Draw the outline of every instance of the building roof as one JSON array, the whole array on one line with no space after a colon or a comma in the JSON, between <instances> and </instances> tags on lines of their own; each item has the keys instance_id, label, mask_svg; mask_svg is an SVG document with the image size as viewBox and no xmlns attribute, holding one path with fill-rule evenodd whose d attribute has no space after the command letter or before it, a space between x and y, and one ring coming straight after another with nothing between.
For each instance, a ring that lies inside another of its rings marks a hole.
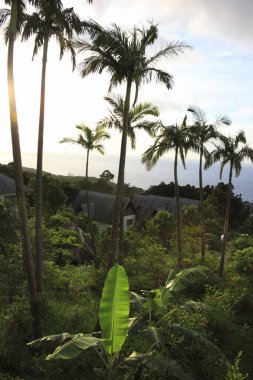
<instances>
[{"instance_id":1,"label":"building roof","mask_svg":"<svg viewBox=\"0 0 253 380\"><path fill-rule=\"evenodd\" d=\"M148 194L149 195L135 195L130 198L126 197L124 199L124 215L129 214L129 210L131 210L131 214L137 214L140 218L149 215L154 215L161 210L166 210L175 214L176 210L176 202L175 197L173 198ZM112 222L115 198L115 195L108 194L90 191L89 196L92 217L102 222L108 223ZM82 190L71 204L72 208L76 211L86 210L86 191ZM194 204L199 205L200 201L184 198L180 198L181 209L185 206Z\"/></svg>"},{"instance_id":2,"label":"building roof","mask_svg":"<svg viewBox=\"0 0 253 380\"><path fill-rule=\"evenodd\" d=\"M176 198L166 197L149 194L145 195L136 195L131 198L134 205L140 217L157 214L156 213L161 210L165 210L175 214L176 212ZM180 198L180 204L182 209L185 206L194 204L199 205L200 201L184 198Z\"/></svg>"},{"instance_id":3,"label":"building roof","mask_svg":"<svg viewBox=\"0 0 253 380\"><path fill-rule=\"evenodd\" d=\"M90 191L89 192L89 198L91 209L91 213L93 218L99 221L107 223L112 223L115 200L115 195ZM71 204L72 208L76 211L86 210L86 191L81 190L75 199ZM132 208L131 214L136 213L133 211L134 207L131 203L131 199L125 196L123 201L124 207L124 215L129 214L128 210Z\"/></svg>"},{"instance_id":4,"label":"building roof","mask_svg":"<svg viewBox=\"0 0 253 380\"><path fill-rule=\"evenodd\" d=\"M15 180L9 177L4 174L0 173L0 195L16 194L16 187ZM27 191L30 189L26 186L24 186L25 191Z\"/></svg>"}]
</instances>

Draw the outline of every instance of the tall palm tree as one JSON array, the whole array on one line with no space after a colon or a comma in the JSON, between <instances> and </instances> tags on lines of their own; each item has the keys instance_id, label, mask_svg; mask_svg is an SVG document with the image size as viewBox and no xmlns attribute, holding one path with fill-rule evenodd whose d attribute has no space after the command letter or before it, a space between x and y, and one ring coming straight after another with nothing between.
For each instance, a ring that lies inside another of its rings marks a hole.
<instances>
[{"instance_id":1,"label":"tall palm tree","mask_svg":"<svg viewBox=\"0 0 253 380\"><path fill-rule=\"evenodd\" d=\"M198 107L191 106L187 110L193 114L194 124L190 127L190 132L193 143L192 148L195 152L199 153L199 178L200 200L201 224L201 262L204 263L205 259L205 236L204 213L203 184L203 158L208 155L208 151L206 145L211 141L216 138L217 134L217 128L221 125L231 125L231 120L226 116L222 116L217 118L215 122L212 124L209 123L203 110Z\"/></svg>"},{"instance_id":2,"label":"tall palm tree","mask_svg":"<svg viewBox=\"0 0 253 380\"><path fill-rule=\"evenodd\" d=\"M90 233L92 241L93 247L95 253L95 242L91 215L89 198L88 179L89 156L91 151L97 150L100 154L104 154L104 146L100 143L104 140L110 138L110 136L103 127L98 127L94 130L90 129L89 127L84 124L75 126L81 132L76 139L66 137L61 140L60 143L67 143L76 144L80 146L86 150L86 169L85 173L86 185L86 195L87 213Z\"/></svg>"},{"instance_id":3,"label":"tall palm tree","mask_svg":"<svg viewBox=\"0 0 253 380\"><path fill-rule=\"evenodd\" d=\"M42 292L44 285L43 260L42 255L42 179L43 157L44 125L45 103L46 75L48 48L50 41L54 36L60 47L60 59L66 50L70 51L74 70L75 66L75 52L70 40L73 36L74 32L80 33L82 29L80 19L75 13L72 8L63 9L61 0L53 1L43 0L39 0L38 5L38 11L26 16L22 35L22 39L26 40L31 36L35 35L35 41L33 53L33 58L37 54L40 47L43 47L41 83L40 106L38 135L37 156L36 189L36 243L35 266L35 271L38 291Z\"/></svg>"},{"instance_id":4,"label":"tall palm tree","mask_svg":"<svg viewBox=\"0 0 253 380\"><path fill-rule=\"evenodd\" d=\"M185 158L187 151L190 147L189 132L189 128L186 123L187 117L185 116L181 125L176 124L168 126L162 126L159 134L156 138L154 144L147 149L144 153L142 157L142 161L145 165L148 170L151 170L154 165L156 164L160 157L166 153L171 150L175 150L174 167L175 194L176 202L176 214L177 236L177 246L178 258L179 266L182 267L182 253L181 230L181 222L180 199L178 180L178 157L180 157L184 168L186 168L185 162Z\"/></svg>"},{"instance_id":5,"label":"tall palm tree","mask_svg":"<svg viewBox=\"0 0 253 380\"><path fill-rule=\"evenodd\" d=\"M84 24L90 34L90 43L82 39L78 39L75 44L80 52L91 53L80 63L81 75L84 77L92 73L101 73L106 70L111 75L109 91L114 86L125 83L126 87L124 101L124 112L122 132L121 147L114 212L109 256L108 261L108 269L113 265L117 256L117 244L119 237L121 210L123 206L124 186L124 176L130 106L132 90L133 85L135 85L135 91L134 104L137 100L139 87L143 83L147 83L154 79L158 82L164 83L169 90L173 85L173 77L168 73L155 67L160 58L176 55L183 51L189 46L184 43L176 41L171 41L166 47L149 57L146 52L147 48L153 45L158 37L158 30L157 26L152 24L147 28L142 28L135 27L128 33L115 24L110 28L104 28L95 22L91 21Z\"/></svg>"},{"instance_id":6,"label":"tall palm tree","mask_svg":"<svg viewBox=\"0 0 253 380\"><path fill-rule=\"evenodd\" d=\"M213 164L220 161L220 178L221 180L224 167L227 163L229 166L229 175L228 182L227 199L225 217L224 225L223 236L221 247L221 255L219 271L219 276L222 277L224 272L224 268L226 248L228 233L229 220L230 206L231 195L232 189L232 179L233 171L235 171L235 175L237 178L240 174L242 167L242 162L246 159L250 159L253 163L253 150L246 143L246 139L244 131L239 131L235 137L227 137L220 135L219 137L220 143L219 145L215 145L215 149L207 156L205 166L206 169L213 165Z\"/></svg>"},{"instance_id":7,"label":"tall palm tree","mask_svg":"<svg viewBox=\"0 0 253 380\"><path fill-rule=\"evenodd\" d=\"M129 111L129 115L128 136L130 140L132 149L136 149L136 134L135 132L137 129L146 131L151 137L155 137L155 133L160 123L159 121L148 120L147 117L159 117L159 111L157 107L149 102L143 102L145 103L133 104ZM114 128L122 132L123 127L124 113L124 99L120 96L116 97L118 98L106 97L105 96L105 100L111 105L112 109L109 116L101 120L98 125L102 126L106 128ZM119 259L122 259L123 251L123 208L121 208L120 225L119 250Z\"/></svg>"},{"instance_id":8,"label":"tall palm tree","mask_svg":"<svg viewBox=\"0 0 253 380\"><path fill-rule=\"evenodd\" d=\"M4 24L8 19L10 20L5 33L5 39L8 45L7 75L8 83L10 121L12 144L14 168L15 175L16 191L18 207L20 218L21 235L22 243L24 267L27 279L30 308L33 319L33 324L34 336L39 335L40 325L39 321L38 300L38 294L36 286L33 264L29 230L24 188L20 143L18 121L15 92L14 79L14 46L16 37L21 31L25 16L25 2L22 0L4 0L5 4L10 5L11 9L2 9L0 16L0 25ZM35 1L30 1L30 3L35 3Z\"/></svg>"}]
</instances>

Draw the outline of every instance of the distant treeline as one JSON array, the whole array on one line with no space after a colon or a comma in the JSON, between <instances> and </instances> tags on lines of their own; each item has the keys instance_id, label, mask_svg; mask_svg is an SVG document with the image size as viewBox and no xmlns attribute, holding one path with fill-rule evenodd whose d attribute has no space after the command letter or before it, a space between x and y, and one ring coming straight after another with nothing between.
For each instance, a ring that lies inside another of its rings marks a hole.
<instances>
[{"instance_id":1,"label":"distant treeline","mask_svg":"<svg viewBox=\"0 0 253 380\"><path fill-rule=\"evenodd\" d=\"M154 185L150 186L146 192L148 194L158 195L161 196L174 197L175 195L175 186L174 182L170 182L169 184L164 184L166 183L162 182L158 185ZM199 188L196 187L188 184L184 186L179 186L180 190L180 196L184 198L199 200L200 196L199 192ZM210 193L211 194L214 190L215 186L212 186L208 185L204 187L204 199L206 199Z\"/></svg>"}]
</instances>

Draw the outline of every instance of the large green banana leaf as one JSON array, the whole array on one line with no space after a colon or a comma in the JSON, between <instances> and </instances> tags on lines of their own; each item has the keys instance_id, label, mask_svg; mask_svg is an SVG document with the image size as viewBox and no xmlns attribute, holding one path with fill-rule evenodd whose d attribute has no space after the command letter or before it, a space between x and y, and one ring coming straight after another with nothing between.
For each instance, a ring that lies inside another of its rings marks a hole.
<instances>
[{"instance_id":1,"label":"large green banana leaf","mask_svg":"<svg viewBox=\"0 0 253 380\"><path fill-rule=\"evenodd\" d=\"M174 279L166 283L166 288L168 291L176 293L185 290L186 288L199 281L207 280L207 276L205 272L205 267L195 267L193 268L189 268L182 271L177 274Z\"/></svg>"},{"instance_id":2,"label":"large green banana leaf","mask_svg":"<svg viewBox=\"0 0 253 380\"><path fill-rule=\"evenodd\" d=\"M46 344L51 342L55 344L59 344L63 343L67 340L71 339L72 337L72 335L68 333L64 333L60 334L57 334L43 337L35 340L31 342L27 343L27 346L30 346L34 348L39 348L45 346L46 346Z\"/></svg>"},{"instance_id":3,"label":"large green banana leaf","mask_svg":"<svg viewBox=\"0 0 253 380\"><path fill-rule=\"evenodd\" d=\"M117 265L109 270L104 286L102 296L100 303L99 319L102 333L102 338L105 339L102 343L106 351L110 354L119 352L126 338L128 327L130 303L129 283L124 269L121 265Z\"/></svg>"},{"instance_id":4,"label":"large green banana leaf","mask_svg":"<svg viewBox=\"0 0 253 380\"><path fill-rule=\"evenodd\" d=\"M46 357L46 360L55 359L72 359L78 356L85 350L91 347L96 345L103 340L92 336L91 335L77 334L71 340L66 343L62 345L57 347L54 352Z\"/></svg>"}]
</instances>

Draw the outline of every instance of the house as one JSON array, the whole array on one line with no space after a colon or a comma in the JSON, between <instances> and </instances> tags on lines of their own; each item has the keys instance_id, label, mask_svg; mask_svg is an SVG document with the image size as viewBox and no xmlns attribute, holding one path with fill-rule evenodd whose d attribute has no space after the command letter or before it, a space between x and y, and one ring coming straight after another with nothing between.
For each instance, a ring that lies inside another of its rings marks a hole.
<instances>
[{"instance_id":1,"label":"house","mask_svg":"<svg viewBox=\"0 0 253 380\"><path fill-rule=\"evenodd\" d=\"M145 195L134 195L131 199L140 217L150 216L154 216L157 212L161 210L165 210L170 212L174 214L176 213L176 198L166 197L149 194ZM200 201L184 198L180 198L180 205L182 209L185 206L194 204L199 205Z\"/></svg>"},{"instance_id":2,"label":"house","mask_svg":"<svg viewBox=\"0 0 253 380\"><path fill-rule=\"evenodd\" d=\"M92 219L96 221L108 224L112 224L115 200L115 195L90 191L89 196L91 215ZM124 197L123 204L124 215L123 216L123 226L124 230L130 225L134 224L137 214L133 204L129 197ZM74 201L71 203L71 207L77 212L83 211L87 216L86 191L81 190Z\"/></svg>"},{"instance_id":3,"label":"house","mask_svg":"<svg viewBox=\"0 0 253 380\"><path fill-rule=\"evenodd\" d=\"M4 174L0 173L0 199L14 199L16 196L16 187L15 180L9 177ZM24 186L24 190L27 191L30 189L26 186Z\"/></svg>"},{"instance_id":4,"label":"house","mask_svg":"<svg viewBox=\"0 0 253 380\"><path fill-rule=\"evenodd\" d=\"M154 216L158 211L165 210L175 214L176 212L176 198L172 198L148 194L146 195L135 195L130 198L126 197L124 199L124 229L135 222L136 219L147 216ZM113 214L115 199L115 195L108 194L90 191L89 194L91 213L92 218L97 221L111 224L113 219ZM77 212L81 211L87 214L86 197L86 191L82 190L71 204L72 208ZM194 204L198 206L200 202L197 200L182 198L180 200L181 209L185 206Z\"/></svg>"}]
</instances>

